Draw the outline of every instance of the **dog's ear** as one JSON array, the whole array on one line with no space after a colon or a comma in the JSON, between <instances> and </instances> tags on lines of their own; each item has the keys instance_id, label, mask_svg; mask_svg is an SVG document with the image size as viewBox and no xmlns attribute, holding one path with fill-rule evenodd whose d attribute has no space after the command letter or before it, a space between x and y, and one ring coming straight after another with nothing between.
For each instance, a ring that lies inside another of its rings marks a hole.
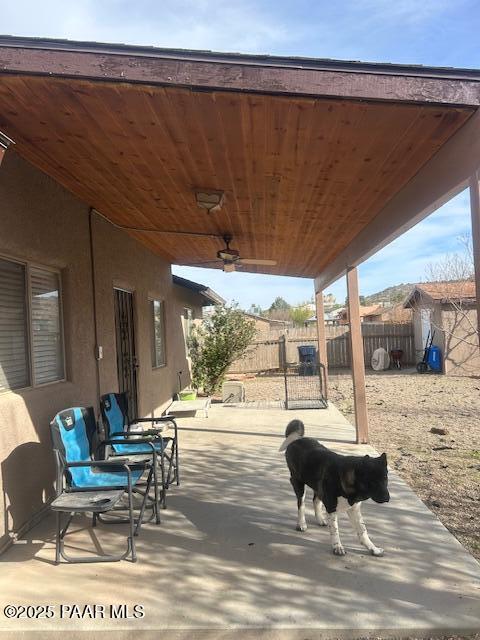
<instances>
[{"instance_id":1,"label":"dog's ear","mask_svg":"<svg viewBox=\"0 0 480 640\"><path fill-rule=\"evenodd\" d=\"M351 494L355 492L355 468L349 468L342 472L340 478L342 488L346 494Z\"/></svg>"},{"instance_id":2,"label":"dog's ear","mask_svg":"<svg viewBox=\"0 0 480 640\"><path fill-rule=\"evenodd\" d=\"M387 465L387 456L385 452L381 454L378 459L386 468Z\"/></svg>"}]
</instances>

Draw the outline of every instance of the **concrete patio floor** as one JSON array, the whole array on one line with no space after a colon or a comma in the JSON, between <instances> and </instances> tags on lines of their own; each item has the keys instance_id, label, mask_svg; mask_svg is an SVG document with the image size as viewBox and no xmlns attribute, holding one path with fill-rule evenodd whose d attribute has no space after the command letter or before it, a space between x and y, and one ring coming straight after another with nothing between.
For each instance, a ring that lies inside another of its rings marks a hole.
<instances>
[{"instance_id":1,"label":"concrete patio floor","mask_svg":"<svg viewBox=\"0 0 480 640\"><path fill-rule=\"evenodd\" d=\"M308 532L295 532L296 508L283 455L278 450L287 421L296 416L305 421L307 433L340 452L366 453L372 449L351 445L355 431L332 405L326 410L288 412L281 409L213 405L208 418L181 418L182 486L171 488L162 525L145 524L138 540L138 562L54 566L53 519L46 519L0 558L0 637L52 637L57 632L72 638L88 633L114 631L116 639L129 636L191 640L217 638L309 639L338 637L424 635L464 633L480 629L480 566L395 474L390 475L391 501L388 505L365 504L364 511L372 541L386 549L384 558L369 557L359 545L345 516L340 518L340 530L348 556L336 558L331 554L328 531L314 524L312 508L307 510ZM117 548L124 543L124 526L89 528L90 521L79 517L67 551L78 553L93 545ZM2 611L5 605L56 605L53 619L7 619ZM106 619L61 619L59 604L106 604ZM145 617L134 619L109 619L110 604L127 604L131 616L133 604L144 605Z\"/></svg>"}]
</instances>

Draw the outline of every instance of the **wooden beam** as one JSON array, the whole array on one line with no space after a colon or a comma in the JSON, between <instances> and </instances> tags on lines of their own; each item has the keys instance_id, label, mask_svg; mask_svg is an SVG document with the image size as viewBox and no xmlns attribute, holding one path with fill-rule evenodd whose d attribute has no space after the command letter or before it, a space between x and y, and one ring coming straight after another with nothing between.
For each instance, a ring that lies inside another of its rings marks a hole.
<instances>
[{"instance_id":1,"label":"wooden beam","mask_svg":"<svg viewBox=\"0 0 480 640\"><path fill-rule=\"evenodd\" d=\"M337 256L323 272L315 278L315 291L323 290L345 274L349 266L357 266L444 204L468 186L470 178L478 169L480 156L480 109L469 119L414 176L388 203L378 214L355 238L344 251Z\"/></svg>"},{"instance_id":2,"label":"wooden beam","mask_svg":"<svg viewBox=\"0 0 480 640\"><path fill-rule=\"evenodd\" d=\"M347 270L347 281L348 307L350 330L351 361L355 410L356 440L358 444L363 444L368 443L368 418L366 402L365 370L363 341L361 329L358 279L357 268L351 268Z\"/></svg>"},{"instance_id":3,"label":"wooden beam","mask_svg":"<svg viewBox=\"0 0 480 640\"><path fill-rule=\"evenodd\" d=\"M361 65L338 63L335 71L318 61L303 64L292 59L285 61L273 57L267 59L257 56L226 56L197 52L157 51L107 45L95 47L73 43L58 43L56 49L52 43L22 44L4 40L0 44L0 73L30 74L94 79L127 83L144 83L152 85L191 87L214 90L225 90L319 97L336 97L348 99L435 104L478 107L480 103L480 90L478 80L473 71L468 75L455 76L455 71L446 76L435 70L425 73L412 67L408 73L398 70L392 65L388 70L382 65L368 71Z\"/></svg>"},{"instance_id":4,"label":"wooden beam","mask_svg":"<svg viewBox=\"0 0 480 640\"><path fill-rule=\"evenodd\" d=\"M476 299L478 338L480 347L480 172L475 172L470 179L470 195L471 215L472 237L475 277Z\"/></svg>"},{"instance_id":5,"label":"wooden beam","mask_svg":"<svg viewBox=\"0 0 480 640\"><path fill-rule=\"evenodd\" d=\"M324 316L324 310L323 291L321 291L316 293L315 297L318 341L319 356L319 362L325 366L325 396L328 397L328 360L326 336Z\"/></svg>"}]
</instances>

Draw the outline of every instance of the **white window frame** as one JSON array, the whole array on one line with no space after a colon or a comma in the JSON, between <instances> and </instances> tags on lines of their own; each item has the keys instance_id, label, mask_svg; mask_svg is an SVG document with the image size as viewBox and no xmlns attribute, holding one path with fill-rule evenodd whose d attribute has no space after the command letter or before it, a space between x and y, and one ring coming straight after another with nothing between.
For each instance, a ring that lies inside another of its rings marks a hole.
<instances>
[{"instance_id":1,"label":"white window frame","mask_svg":"<svg viewBox=\"0 0 480 640\"><path fill-rule=\"evenodd\" d=\"M22 265L25 269L25 303L26 315L25 319L27 331L27 357L28 355L27 370L29 375L30 385L13 389L6 389L0 390L0 394L7 393L15 393L36 388L41 388L67 381L66 370L65 338L64 323L62 274L60 269L55 268L42 264L31 261L20 260L20 259L0 253L0 259ZM62 343L62 357L63 377L60 379L43 383L37 383L35 379L33 352L32 306L31 275L30 271L32 267L53 273L58 276L59 290L59 316L60 332Z\"/></svg>"},{"instance_id":2,"label":"white window frame","mask_svg":"<svg viewBox=\"0 0 480 640\"><path fill-rule=\"evenodd\" d=\"M149 308L149 316L151 308L154 312L154 306L155 302L160 303L162 308L163 356L163 363L157 364L151 362L152 370L156 370L161 369L167 366L168 356L167 358L166 321L166 304L165 299L153 296L148 298ZM149 323L150 325L151 355L152 357L155 349L155 362L156 360L155 337L155 318L153 313ZM152 306L149 306L151 302Z\"/></svg>"}]
</instances>

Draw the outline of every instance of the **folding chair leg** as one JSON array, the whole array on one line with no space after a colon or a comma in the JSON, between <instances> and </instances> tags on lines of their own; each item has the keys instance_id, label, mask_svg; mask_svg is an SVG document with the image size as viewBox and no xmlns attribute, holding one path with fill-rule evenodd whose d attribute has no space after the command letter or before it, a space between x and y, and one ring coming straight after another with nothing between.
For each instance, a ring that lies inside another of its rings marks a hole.
<instances>
[{"instance_id":1,"label":"folding chair leg","mask_svg":"<svg viewBox=\"0 0 480 640\"><path fill-rule=\"evenodd\" d=\"M153 472L154 476L153 480L154 484L155 514L156 520L156 524L161 524L161 519L160 515L159 502L160 498L159 496L158 481L157 460L157 456L155 451L153 457ZM163 492L163 485L162 490Z\"/></svg>"},{"instance_id":2,"label":"folding chair leg","mask_svg":"<svg viewBox=\"0 0 480 640\"><path fill-rule=\"evenodd\" d=\"M145 509L147 499L148 499L153 477L154 471L153 465L149 472L148 477L144 498L141 507L137 523L134 531L134 535L137 536L141 526ZM133 516L133 495L129 495L129 512L131 516L131 523L134 523ZM155 510L155 504L154 507Z\"/></svg>"},{"instance_id":3,"label":"folding chair leg","mask_svg":"<svg viewBox=\"0 0 480 640\"><path fill-rule=\"evenodd\" d=\"M176 482L177 486L180 486L179 465L178 441L178 437L176 434L175 437L174 443L175 451L175 468Z\"/></svg>"},{"instance_id":4,"label":"folding chair leg","mask_svg":"<svg viewBox=\"0 0 480 640\"><path fill-rule=\"evenodd\" d=\"M162 505L163 509L167 509L166 502L166 491L167 487L165 475L165 458L163 446L162 447L160 458L161 479L162 483ZM168 482L168 476L167 479Z\"/></svg>"},{"instance_id":5,"label":"folding chair leg","mask_svg":"<svg viewBox=\"0 0 480 640\"><path fill-rule=\"evenodd\" d=\"M55 564L59 564L61 559L60 550L60 546L61 524L61 514L58 510L56 513L56 545Z\"/></svg>"},{"instance_id":6,"label":"folding chair leg","mask_svg":"<svg viewBox=\"0 0 480 640\"><path fill-rule=\"evenodd\" d=\"M133 494L131 486L129 486L128 496L129 504L130 535L128 539L128 545L131 551L132 562L136 562L137 560L135 542L134 537L138 531L134 527L134 521L133 498ZM143 514L143 509L148 492L147 490L142 507L138 523L137 528L141 522Z\"/></svg>"}]
</instances>

